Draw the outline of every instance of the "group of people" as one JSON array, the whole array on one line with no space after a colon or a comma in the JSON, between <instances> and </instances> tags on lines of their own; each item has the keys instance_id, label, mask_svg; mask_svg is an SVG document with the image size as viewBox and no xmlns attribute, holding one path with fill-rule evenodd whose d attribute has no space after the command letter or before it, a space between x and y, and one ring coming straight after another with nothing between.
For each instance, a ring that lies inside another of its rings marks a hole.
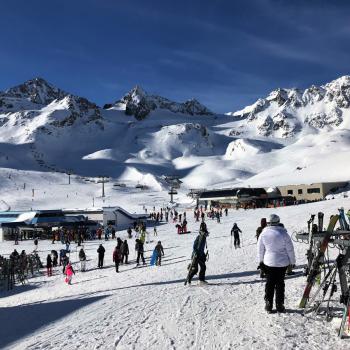
<instances>
[{"instance_id":1,"label":"group of people","mask_svg":"<svg viewBox=\"0 0 350 350\"><path fill-rule=\"evenodd\" d=\"M274 300L277 312L285 312L284 300L285 296L285 273L293 273L292 268L295 264L295 257L293 243L287 231L282 224L278 215L272 214L269 219L263 218L256 232L258 260L261 278L266 278L264 301L265 299L265 309L268 313L273 312ZM194 241L191 261L186 282L190 284L197 273L199 273L199 284L206 284L206 263L208 259L207 238L209 234L205 219L206 214L219 222L224 212L227 217L228 212L227 208L216 209L212 208L207 213L202 207L194 209L194 216L197 222L201 218L199 233ZM60 240L66 242L66 249L61 249L59 256L56 250L52 250L47 256L46 261L47 275L52 277L52 268L63 264L63 272L66 276L65 280L67 284L71 284L75 271L67 255L69 251L69 239L78 239L79 244L86 236L81 234L81 238L77 237L70 237L71 233L67 231ZM134 223L135 238L136 266L146 265L144 245L146 238L146 227L144 223ZM127 239L121 240L118 236L117 243L113 251L112 258L117 274L121 264L128 264L130 251ZM158 213L154 212L150 214L156 223L165 216L170 216L173 222L179 222L176 226L180 232L187 229L186 211L182 214L174 210L162 210ZM160 240L158 241L154 249L152 258L155 257L153 264L161 266L164 249ZM235 222L230 233L234 240L234 249L241 248L241 236L242 231ZM100 244L97 250L98 258L98 268L103 268L106 249ZM82 247L79 252L80 270L85 272L87 259L85 251ZM109 224L104 231L105 239L115 238L115 229ZM25 261L25 252L18 254L16 250L11 254L10 258ZM132 238L132 230L130 226L127 231L128 238ZM96 233L101 240L102 229ZM154 225L154 236L159 235ZM38 239L35 243L36 250L38 245Z\"/></svg>"},{"instance_id":2,"label":"group of people","mask_svg":"<svg viewBox=\"0 0 350 350\"><path fill-rule=\"evenodd\" d=\"M271 214L268 221L265 219L261 219L261 225L257 230L257 253L259 265L258 268L261 272L261 277L266 278L265 293L264 297L265 303L265 310L269 313L273 312L274 299L275 301L276 311L283 314L286 310L284 305L285 295L285 274L294 267L296 262L293 244L291 238L281 222L279 216L275 214ZM206 250L207 244L206 240L209 234L204 220L200 226L199 233L194 242L193 247L192 258L186 282L190 284L194 276L199 272L199 284L202 285L208 283L205 279L206 265L208 254ZM240 239L238 234L242 232L235 222L231 230L231 237L233 234L235 248L240 247Z\"/></svg>"}]
</instances>

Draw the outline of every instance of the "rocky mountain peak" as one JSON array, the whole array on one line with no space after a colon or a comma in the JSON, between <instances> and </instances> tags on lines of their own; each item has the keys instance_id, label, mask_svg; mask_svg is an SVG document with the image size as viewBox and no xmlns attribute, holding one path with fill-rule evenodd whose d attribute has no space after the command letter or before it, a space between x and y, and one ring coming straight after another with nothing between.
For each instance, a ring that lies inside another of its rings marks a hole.
<instances>
[{"instance_id":1,"label":"rocky mountain peak","mask_svg":"<svg viewBox=\"0 0 350 350\"><path fill-rule=\"evenodd\" d=\"M195 99L190 99L183 103L178 103L157 95L150 95L137 84L135 87L114 104L107 104L103 107L106 109L112 108L114 106L120 109L125 109L125 114L135 116L136 119L141 120L145 118L152 111L159 109L168 110L174 113L180 113L192 115L212 115L213 113L207 108Z\"/></svg>"},{"instance_id":2,"label":"rocky mountain peak","mask_svg":"<svg viewBox=\"0 0 350 350\"><path fill-rule=\"evenodd\" d=\"M52 85L42 78L38 77L37 78L31 79L21 84L6 90L3 96L8 97L17 98L21 98L26 99L33 103L45 105L50 103L54 100L63 98L68 94Z\"/></svg>"}]
</instances>

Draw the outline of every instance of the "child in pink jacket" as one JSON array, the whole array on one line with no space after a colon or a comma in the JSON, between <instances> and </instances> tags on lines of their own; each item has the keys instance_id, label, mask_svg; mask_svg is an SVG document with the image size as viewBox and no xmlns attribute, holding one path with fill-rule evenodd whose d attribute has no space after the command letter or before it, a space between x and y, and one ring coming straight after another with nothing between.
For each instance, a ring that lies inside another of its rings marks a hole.
<instances>
[{"instance_id":1,"label":"child in pink jacket","mask_svg":"<svg viewBox=\"0 0 350 350\"><path fill-rule=\"evenodd\" d=\"M75 274L75 272L70 262L68 262L65 268L65 272L66 276L65 282L70 285L72 284L71 282L73 274Z\"/></svg>"}]
</instances>

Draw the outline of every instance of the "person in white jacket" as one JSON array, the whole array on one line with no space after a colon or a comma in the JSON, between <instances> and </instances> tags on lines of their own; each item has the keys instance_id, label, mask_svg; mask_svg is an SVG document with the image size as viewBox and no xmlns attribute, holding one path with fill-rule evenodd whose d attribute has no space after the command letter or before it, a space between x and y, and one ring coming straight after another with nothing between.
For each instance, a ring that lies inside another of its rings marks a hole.
<instances>
[{"instance_id":1,"label":"person in white jacket","mask_svg":"<svg viewBox=\"0 0 350 350\"><path fill-rule=\"evenodd\" d=\"M285 286L284 280L287 267L295 264L295 257L293 243L287 231L280 222L279 216L275 214L271 214L269 219L268 226L264 228L258 239L257 249L259 265L266 275L265 298L265 310L270 313L272 310L274 294L276 293L275 299L277 312L285 312L284 302Z\"/></svg>"}]
</instances>

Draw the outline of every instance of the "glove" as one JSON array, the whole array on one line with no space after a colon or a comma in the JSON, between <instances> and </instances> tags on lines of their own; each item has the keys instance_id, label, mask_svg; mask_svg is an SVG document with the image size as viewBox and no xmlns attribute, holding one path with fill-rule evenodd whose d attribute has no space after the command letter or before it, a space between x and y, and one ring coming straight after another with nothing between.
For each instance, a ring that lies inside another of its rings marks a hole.
<instances>
[{"instance_id":1,"label":"glove","mask_svg":"<svg viewBox=\"0 0 350 350\"><path fill-rule=\"evenodd\" d=\"M265 273L266 271L266 265L262 262L261 261L258 267L258 269L259 269L263 272Z\"/></svg>"}]
</instances>

